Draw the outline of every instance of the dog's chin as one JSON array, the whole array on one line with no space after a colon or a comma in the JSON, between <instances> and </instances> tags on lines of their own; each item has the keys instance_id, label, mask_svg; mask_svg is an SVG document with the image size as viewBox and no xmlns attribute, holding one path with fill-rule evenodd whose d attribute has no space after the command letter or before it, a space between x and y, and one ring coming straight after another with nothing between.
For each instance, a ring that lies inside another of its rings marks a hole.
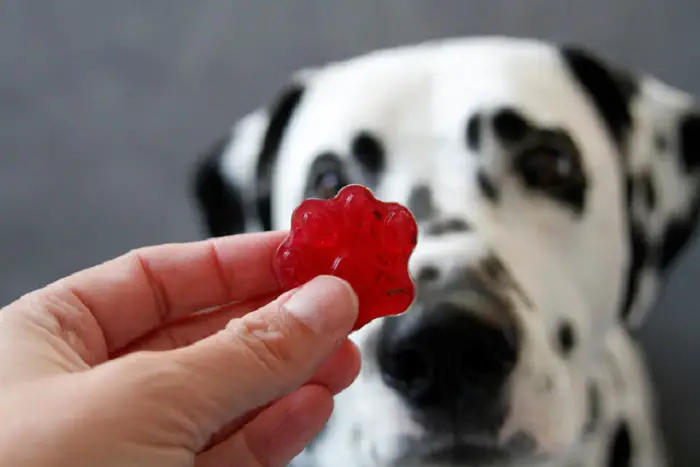
<instances>
[{"instance_id":1,"label":"dog's chin","mask_svg":"<svg viewBox=\"0 0 700 467\"><path fill-rule=\"evenodd\" d=\"M392 465L406 467L426 467L431 466L438 467L506 465L515 460L521 461L528 458L534 459L535 449L535 443L527 436L517 436L505 443L499 443L490 438L471 436L462 436L457 435L449 437L431 437L420 439L404 439L404 448L401 457Z\"/></svg>"},{"instance_id":2,"label":"dog's chin","mask_svg":"<svg viewBox=\"0 0 700 467\"><path fill-rule=\"evenodd\" d=\"M399 466L413 466L417 467L438 466L471 466L488 465L507 462L513 456L505 449L458 442L460 443L434 443L421 445L410 448L405 453L394 465Z\"/></svg>"}]
</instances>

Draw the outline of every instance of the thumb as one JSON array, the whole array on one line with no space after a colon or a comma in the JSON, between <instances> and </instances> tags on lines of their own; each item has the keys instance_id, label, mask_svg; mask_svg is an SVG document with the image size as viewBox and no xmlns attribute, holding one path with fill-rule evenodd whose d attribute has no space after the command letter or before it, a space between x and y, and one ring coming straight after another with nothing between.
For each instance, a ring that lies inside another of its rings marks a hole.
<instances>
[{"instance_id":1,"label":"thumb","mask_svg":"<svg viewBox=\"0 0 700 467\"><path fill-rule=\"evenodd\" d=\"M320 276L298 289L284 294L271 303L241 318L232 320L225 329L190 346L162 354L162 358L175 362L181 373L177 378L179 391L186 395L192 411L189 415L203 437L208 437L231 420L286 395L304 384L346 339L357 317L358 305L357 298L349 285L340 279L329 276Z\"/></svg>"}]
</instances>

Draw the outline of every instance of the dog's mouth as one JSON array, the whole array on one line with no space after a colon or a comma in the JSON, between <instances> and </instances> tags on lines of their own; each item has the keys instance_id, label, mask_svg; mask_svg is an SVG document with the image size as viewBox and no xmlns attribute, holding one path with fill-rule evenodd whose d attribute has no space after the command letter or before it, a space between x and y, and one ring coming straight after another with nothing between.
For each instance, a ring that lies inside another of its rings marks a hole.
<instances>
[{"instance_id":1,"label":"dog's mouth","mask_svg":"<svg viewBox=\"0 0 700 467\"><path fill-rule=\"evenodd\" d=\"M532 438L522 432L505 442L499 442L491 437L456 435L431 439L417 440L405 440L405 451L395 465L407 467L413 465L447 466L464 465L490 465L494 463L502 463L510 459L516 458L520 459L535 455L536 445Z\"/></svg>"}]
</instances>

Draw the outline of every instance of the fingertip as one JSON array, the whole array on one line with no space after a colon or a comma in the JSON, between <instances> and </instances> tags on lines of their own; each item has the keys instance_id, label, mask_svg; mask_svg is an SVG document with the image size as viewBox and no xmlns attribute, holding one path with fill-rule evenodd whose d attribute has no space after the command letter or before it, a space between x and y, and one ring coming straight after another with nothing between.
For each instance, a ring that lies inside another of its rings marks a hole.
<instances>
[{"instance_id":1,"label":"fingertip","mask_svg":"<svg viewBox=\"0 0 700 467\"><path fill-rule=\"evenodd\" d=\"M357 294L348 281L336 276L326 275L319 276L325 281L331 282L335 283L334 287L344 289L338 291L338 294L343 297L343 299L354 311L356 315L359 307L359 300Z\"/></svg>"},{"instance_id":2,"label":"fingertip","mask_svg":"<svg viewBox=\"0 0 700 467\"><path fill-rule=\"evenodd\" d=\"M362 356L361 351L355 342L349 339L346 341L349 348L349 352L350 352L352 356L353 367L353 382L355 378L356 379L360 372L362 367Z\"/></svg>"},{"instance_id":3,"label":"fingertip","mask_svg":"<svg viewBox=\"0 0 700 467\"><path fill-rule=\"evenodd\" d=\"M362 358L361 353L357 345L348 338L343 344L342 348L345 353L345 364L346 366L344 375L344 379L339 380L333 391L336 394L344 390L352 384L360 374L362 362Z\"/></svg>"},{"instance_id":4,"label":"fingertip","mask_svg":"<svg viewBox=\"0 0 700 467\"><path fill-rule=\"evenodd\" d=\"M346 280L337 276L329 275L319 275L307 283L307 285L313 284L314 287L320 288L324 288L337 299L338 304L342 304L353 310L356 316L359 306L359 300L357 295L350 283Z\"/></svg>"},{"instance_id":5,"label":"fingertip","mask_svg":"<svg viewBox=\"0 0 700 467\"><path fill-rule=\"evenodd\" d=\"M336 335L341 332L348 334L357 319L358 311L358 298L349 284L342 279L332 276L322 275L316 277L301 287L283 303L283 308L317 333L321 335L328 334Z\"/></svg>"}]
</instances>

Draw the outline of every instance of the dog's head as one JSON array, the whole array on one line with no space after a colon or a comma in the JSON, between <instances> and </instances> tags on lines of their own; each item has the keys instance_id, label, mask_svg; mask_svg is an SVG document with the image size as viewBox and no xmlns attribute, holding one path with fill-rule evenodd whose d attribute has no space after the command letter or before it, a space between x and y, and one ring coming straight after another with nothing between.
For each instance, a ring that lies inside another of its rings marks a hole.
<instances>
[{"instance_id":1,"label":"dog's head","mask_svg":"<svg viewBox=\"0 0 700 467\"><path fill-rule=\"evenodd\" d=\"M363 352L363 369L357 382L340 396L327 430L307 452L309 458L330 460L332 465L386 465L449 455L455 462L554 453L576 442L585 428L587 379L605 344L606 335L626 323L637 323L653 302L664 274L692 235L699 204L697 190L700 162L700 119L689 97L650 77L628 73L581 49L525 40L486 38L440 42L380 52L297 74L273 104L242 119L205 157L197 173L196 195L211 236L288 227L292 210L306 197L331 198L343 184L358 183L369 186L380 199L407 204L420 223L420 236L410 267L419 293L410 311L398 317L377 320L352 336Z\"/></svg>"}]
</instances>

